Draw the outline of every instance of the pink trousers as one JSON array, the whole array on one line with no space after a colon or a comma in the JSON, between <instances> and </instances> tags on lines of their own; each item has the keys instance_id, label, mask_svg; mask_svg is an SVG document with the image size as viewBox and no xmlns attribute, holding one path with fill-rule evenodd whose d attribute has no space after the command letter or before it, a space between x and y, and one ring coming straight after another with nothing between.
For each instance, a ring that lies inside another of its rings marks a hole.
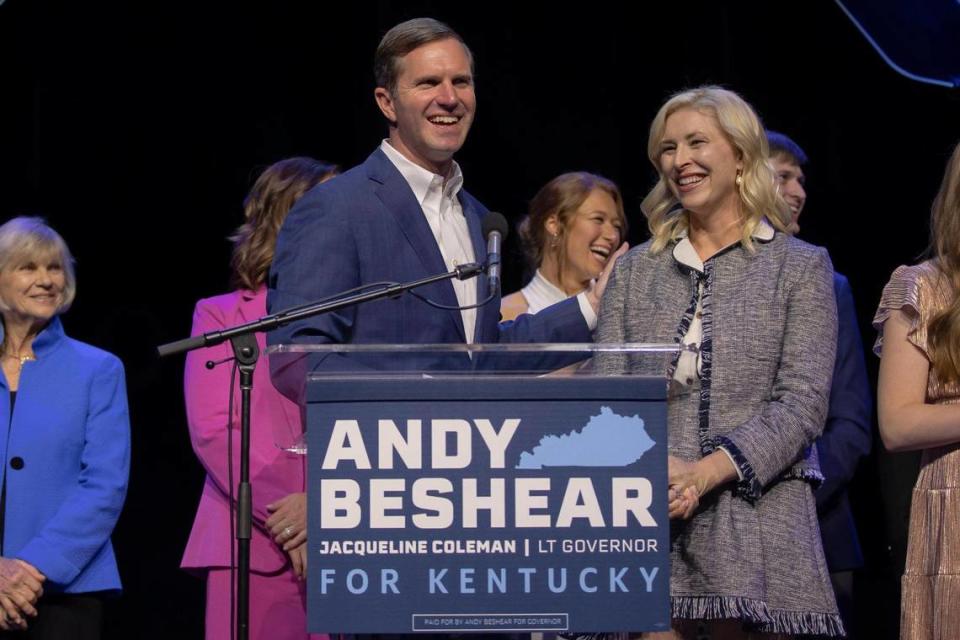
<instances>
[{"instance_id":1,"label":"pink trousers","mask_svg":"<svg viewBox=\"0 0 960 640\"><path fill-rule=\"evenodd\" d=\"M250 580L249 635L250 640L330 640L326 634L307 634L306 627L305 582L297 580L292 571L287 570L276 574L262 574L251 572ZM206 597L205 640L231 640L230 587L230 569L210 569L207 574Z\"/></svg>"}]
</instances>

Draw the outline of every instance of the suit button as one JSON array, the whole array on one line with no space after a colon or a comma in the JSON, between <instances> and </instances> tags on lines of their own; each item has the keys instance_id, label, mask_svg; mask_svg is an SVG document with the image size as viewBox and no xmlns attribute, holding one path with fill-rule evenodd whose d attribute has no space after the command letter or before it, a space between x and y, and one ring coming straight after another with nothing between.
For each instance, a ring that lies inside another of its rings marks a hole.
<instances>
[{"instance_id":1,"label":"suit button","mask_svg":"<svg viewBox=\"0 0 960 640\"><path fill-rule=\"evenodd\" d=\"M10 462L11 467L15 470L21 470L24 466L24 462L21 457L17 456L12 458Z\"/></svg>"}]
</instances>

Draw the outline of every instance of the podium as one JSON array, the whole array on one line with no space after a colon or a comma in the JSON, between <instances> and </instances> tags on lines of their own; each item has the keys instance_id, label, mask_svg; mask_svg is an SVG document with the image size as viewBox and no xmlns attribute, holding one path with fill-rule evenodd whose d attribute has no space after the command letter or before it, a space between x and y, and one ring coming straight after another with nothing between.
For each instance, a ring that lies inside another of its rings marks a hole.
<instances>
[{"instance_id":1,"label":"podium","mask_svg":"<svg viewBox=\"0 0 960 640\"><path fill-rule=\"evenodd\" d=\"M623 344L448 344L440 345L280 345L269 349L272 370L304 377L306 441L276 443L308 454L308 629L314 632L347 633L595 632L664 631L670 628L666 421L667 367L677 345Z\"/></svg>"}]
</instances>

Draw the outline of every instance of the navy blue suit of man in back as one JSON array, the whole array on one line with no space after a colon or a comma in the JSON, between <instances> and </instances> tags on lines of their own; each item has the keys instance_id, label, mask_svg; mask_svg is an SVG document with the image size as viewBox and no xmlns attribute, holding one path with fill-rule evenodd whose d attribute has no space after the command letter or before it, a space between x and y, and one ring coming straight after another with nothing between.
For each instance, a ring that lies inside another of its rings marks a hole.
<instances>
[{"instance_id":1,"label":"navy blue suit of man in back","mask_svg":"<svg viewBox=\"0 0 960 640\"><path fill-rule=\"evenodd\" d=\"M818 516L824 550L839 608L850 638L855 637L856 622L852 619L853 597L853 570L861 567L864 563L847 491L861 458L870 452L872 441L872 401L866 371L862 341L857 322L853 297L848 281L842 274L834 273L834 285L838 314L838 343L827 418L823 434L816 442L822 473L826 479L816 493ZM793 212L795 231L799 230L798 219L806 201L804 166L808 160L804 151L790 138L777 132L767 131L771 158L782 194Z\"/></svg>"},{"instance_id":2,"label":"navy blue suit of man in back","mask_svg":"<svg viewBox=\"0 0 960 640\"><path fill-rule=\"evenodd\" d=\"M268 307L271 312L313 301L366 283L408 281L447 271L460 262L484 262L487 249L479 228L487 209L462 188L463 177L452 157L465 141L476 107L472 55L460 37L447 26L432 19L415 19L396 26L383 37L375 58L375 99L389 126L388 138L361 165L313 189L296 203L280 232L269 280ZM422 343L588 341L606 277L605 273L591 290L535 316L524 316L512 323L499 324L499 296L474 312L437 309L410 295L370 303L290 324L269 334L269 343ZM443 281L418 290L421 295L444 305L466 306L488 297L485 276L466 284ZM287 395L292 395L286 375L282 381L274 366L275 382ZM404 368L423 366L412 359Z\"/></svg>"},{"instance_id":3,"label":"navy blue suit of man in back","mask_svg":"<svg viewBox=\"0 0 960 640\"><path fill-rule=\"evenodd\" d=\"M872 401L867 378L862 342L857 322L853 296L846 276L834 273L834 281L838 312L838 337L837 352L827 420L824 432L817 444L820 464L825 480L816 493L818 512L826 559L831 573L855 569L863 566L863 559L849 502L847 488L855 473L859 459L869 453L872 439L871 424L871 411Z\"/></svg>"}]
</instances>

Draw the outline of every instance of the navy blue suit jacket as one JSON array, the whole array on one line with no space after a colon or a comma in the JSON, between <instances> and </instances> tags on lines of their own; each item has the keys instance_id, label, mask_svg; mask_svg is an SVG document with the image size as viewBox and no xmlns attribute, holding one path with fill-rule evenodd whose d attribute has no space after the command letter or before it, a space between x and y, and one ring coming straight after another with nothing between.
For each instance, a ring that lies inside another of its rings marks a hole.
<instances>
[{"instance_id":1,"label":"navy blue suit jacket","mask_svg":"<svg viewBox=\"0 0 960 640\"><path fill-rule=\"evenodd\" d=\"M843 275L834 273L834 282L838 313L838 345L827 419L824 432L817 444L820 463L825 479L816 495L821 532L826 559L831 572L847 570L862 566L863 559L847 493L847 487L855 472L860 458L869 454L872 441L871 421L872 415L872 400L866 372L862 342L858 326L852 294L847 280Z\"/></svg>"},{"instance_id":2,"label":"navy blue suit jacket","mask_svg":"<svg viewBox=\"0 0 960 640\"><path fill-rule=\"evenodd\" d=\"M412 189L387 157L378 149L362 164L311 190L298 201L282 226L269 276L268 309L271 313L329 296L367 283L408 281L447 271L440 250ZM293 323L269 333L268 344L295 343L464 343L465 337L460 311L435 309L410 294L396 298L377 301ZM566 300L534 316L526 315L511 323L499 324L499 295L478 310L473 342L589 342L592 337L575 299ZM482 261L487 252L481 232L481 219L488 210L462 189L458 196L467 220L477 261ZM423 296L442 304L456 306L458 301L450 281L443 281L416 290ZM486 298L487 278L482 275L477 282L478 295ZM275 382L287 395L289 390L275 378ZM408 368L423 365L410 362Z\"/></svg>"}]
</instances>

